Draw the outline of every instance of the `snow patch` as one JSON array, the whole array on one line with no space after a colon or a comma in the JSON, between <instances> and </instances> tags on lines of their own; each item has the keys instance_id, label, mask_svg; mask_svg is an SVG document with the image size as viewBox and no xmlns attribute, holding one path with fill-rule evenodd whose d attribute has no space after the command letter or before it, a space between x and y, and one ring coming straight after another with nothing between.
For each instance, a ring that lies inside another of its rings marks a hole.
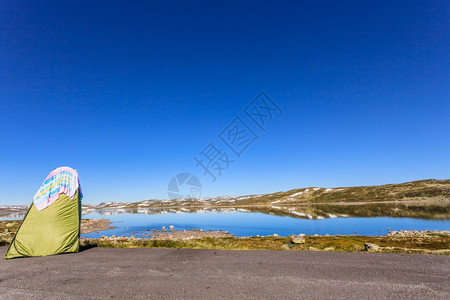
<instances>
[{"instance_id":1,"label":"snow patch","mask_svg":"<svg viewBox=\"0 0 450 300\"><path fill-rule=\"evenodd\" d=\"M296 194L293 194L289 197L294 197L299 195L308 193L310 191L308 188L304 190L305 191L294 193Z\"/></svg>"},{"instance_id":2,"label":"snow patch","mask_svg":"<svg viewBox=\"0 0 450 300\"><path fill-rule=\"evenodd\" d=\"M297 192L299 193L292 194L291 197L294 197L302 194L305 192Z\"/></svg>"},{"instance_id":3,"label":"snow patch","mask_svg":"<svg viewBox=\"0 0 450 300\"><path fill-rule=\"evenodd\" d=\"M299 212L293 211L291 211L291 213L296 215L304 217L308 215L307 214Z\"/></svg>"},{"instance_id":4,"label":"snow patch","mask_svg":"<svg viewBox=\"0 0 450 300\"><path fill-rule=\"evenodd\" d=\"M295 211L290 211L291 214L293 214L303 217L308 217L308 219L313 219L313 216L309 214L304 213Z\"/></svg>"}]
</instances>

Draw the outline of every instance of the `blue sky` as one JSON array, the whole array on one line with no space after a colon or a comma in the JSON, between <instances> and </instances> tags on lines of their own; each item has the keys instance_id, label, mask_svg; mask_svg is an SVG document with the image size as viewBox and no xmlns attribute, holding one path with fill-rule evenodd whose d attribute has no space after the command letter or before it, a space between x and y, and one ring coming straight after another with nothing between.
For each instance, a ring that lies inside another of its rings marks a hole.
<instances>
[{"instance_id":1,"label":"blue sky","mask_svg":"<svg viewBox=\"0 0 450 300\"><path fill-rule=\"evenodd\" d=\"M185 1L138 1L133 3L112 1L1 1L0 10L0 204L28 204L49 172L58 166L71 166L79 171L86 203L98 203L104 201L137 201L153 198L167 198L167 185L173 176L182 172L194 173L202 182L203 196L265 193L309 186L346 186L394 183L430 178L450 178L450 4L446 1L272 1L243 2ZM259 137L238 157L220 140L219 135L238 116ZM233 161L214 183L193 160L212 141ZM283 114L268 120L265 133L242 111L262 90L282 109Z\"/></svg>"}]
</instances>

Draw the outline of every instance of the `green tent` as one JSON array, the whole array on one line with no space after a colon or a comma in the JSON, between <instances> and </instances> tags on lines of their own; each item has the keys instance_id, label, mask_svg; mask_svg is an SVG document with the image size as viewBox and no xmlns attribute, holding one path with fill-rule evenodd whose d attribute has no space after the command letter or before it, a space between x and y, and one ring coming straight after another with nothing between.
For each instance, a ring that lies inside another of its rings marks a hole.
<instances>
[{"instance_id":1,"label":"green tent","mask_svg":"<svg viewBox=\"0 0 450 300\"><path fill-rule=\"evenodd\" d=\"M21 225L11 243L5 256L7 259L20 257L35 256L44 256L63 253L74 252L78 252L80 237L81 207L82 192L79 184L78 175L75 170L67 167L63 167L54 170L47 178L36 195L25 216Z\"/></svg>"}]
</instances>

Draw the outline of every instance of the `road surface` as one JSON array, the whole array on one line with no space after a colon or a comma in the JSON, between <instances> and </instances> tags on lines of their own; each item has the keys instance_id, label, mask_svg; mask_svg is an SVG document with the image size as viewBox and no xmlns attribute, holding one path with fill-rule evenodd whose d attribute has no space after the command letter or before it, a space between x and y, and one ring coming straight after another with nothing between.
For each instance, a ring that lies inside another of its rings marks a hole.
<instances>
[{"instance_id":1,"label":"road surface","mask_svg":"<svg viewBox=\"0 0 450 300\"><path fill-rule=\"evenodd\" d=\"M236 251L173 249L136 249L92 248L79 253L42 257L7 260L0 258L0 298L10 299L27 298L33 296L37 299L96 299L100 298L189 299L265 299L270 298L287 299L349 299L378 299L382 298L405 299L417 298L422 299L450 299L450 256L362 253L271 251ZM0 254L3 258L7 247L0 247Z\"/></svg>"}]
</instances>

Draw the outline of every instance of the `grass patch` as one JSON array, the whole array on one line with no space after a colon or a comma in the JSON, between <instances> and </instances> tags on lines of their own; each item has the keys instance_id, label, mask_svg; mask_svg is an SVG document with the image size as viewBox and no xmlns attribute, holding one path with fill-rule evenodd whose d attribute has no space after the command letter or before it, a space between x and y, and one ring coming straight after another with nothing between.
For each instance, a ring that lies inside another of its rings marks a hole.
<instances>
[{"instance_id":1,"label":"grass patch","mask_svg":"<svg viewBox=\"0 0 450 300\"><path fill-rule=\"evenodd\" d=\"M450 255L450 236L427 236L401 237L381 236L377 237L361 236L307 236L304 244L293 244L291 237L277 237L269 236L267 237L223 237L213 238L209 237L194 239L182 240L159 240L130 238L82 239L81 247L88 247L131 248L135 247L152 248L176 248L199 249L234 250L278 250L309 251L326 251L359 252L364 251L364 243L373 243L380 246L379 252L398 253L412 253L441 254Z\"/></svg>"}]
</instances>

